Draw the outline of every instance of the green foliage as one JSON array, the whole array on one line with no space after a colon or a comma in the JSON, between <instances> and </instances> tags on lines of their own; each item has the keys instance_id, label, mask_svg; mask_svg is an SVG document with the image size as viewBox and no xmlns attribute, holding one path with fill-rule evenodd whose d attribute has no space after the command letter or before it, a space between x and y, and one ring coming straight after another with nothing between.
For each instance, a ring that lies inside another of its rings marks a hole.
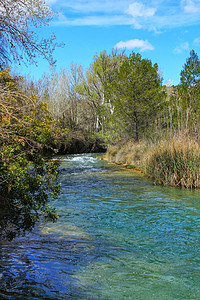
<instances>
[{"instance_id":1,"label":"green foliage","mask_svg":"<svg viewBox=\"0 0 200 300\"><path fill-rule=\"evenodd\" d=\"M38 221L41 215L50 217L54 221L57 217L56 213L48 207L48 198L57 196L59 192L58 174L57 170L58 166L58 161L52 161L48 149L48 145L55 141L59 134L54 129L54 121L49 113L45 104L37 102L35 97L26 97L19 89L17 85L17 78L13 78L7 71L0 72L1 93L0 100L0 134L1 138L0 147L0 205L1 209L0 228L0 235L7 236L11 238L22 231L32 228L36 221Z\"/></svg>"},{"instance_id":2,"label":"green foliage","mask_svg":"<svg viewBox=\"0 0 200 300\"><path fill-rule=\"evenodd\" d=\"M161 87L161 79L158 73L158 65L152 65L151 61L146 59L142 59L140 54L136 54L133 52L128 58L124 60L120 67L116 69L111 78L110 82L107 86L108 97L111 97L111 101L114 108L115 123L119 120L119 127L124 129L128 134L129 138L134 138L137 142L142 137L142 133L152 125L158 112L161 110L165 95L163 90Z\"/></svg>"},{"instance_id":3,"label":"green foliage","mask_svg":"<svg viewBox=\"0 0 200 300\"><path fill-rule=\"evenodd\" d=\"M67 129L71 132L77 133L81 132L90 136L95 135L97 138L104 139L105 145L122 140L131 138L140 139L152 132L155 121L163 108L165 96L164 90L161 86L161 79L158 73L158 66L152 64L150 60L142 59L140 55L133 53L128 57L122 52L113 51L109 54L104 51L94 57L93 61L84 76L83 69L75 64L71 64L70 70L66 73L63 69L57 74L53 68L50 76L44 75L38 84L38 89L41 100L47 103L53 115L59 122L59 126L63 129Z\"/></svg>"},{"instance_id":4,"label":"green foliage","mask_svg":"<svg viewBox=\"0 0 200 300\"><path fill-rule=\"evenodd\" d=\"M187 132L191 131L192 128L195 134L195 138L198 139L199 135L199 123L200 101L200 61L197 54L196 54L193 49L190 53L190 57L187 59L182 71L180 75L181 75L180 79L181 83L179 87L179 92L181 95L183 106L184 104L184 109L186 113L185 122L186 123L185 128Z\"/></svg>"},{"instance_id":5,"label":"green foliage","mask_svg":"<svg viewBox=\"0 0 200 300\"><path fill-rule=\"evenodd\" d=\"M110 133L113 134L112 129L111 118L113 107L110 100L106 95L106 91L107 85L110 80L115 69L121 64L125 57L124 52L119 53L113 50L111 54L107 54L106 51L102 51L99 56L95 55L89 69L86 73L86 77L82 84L80 85L79 90L80 93L84 98L90 113L90 122L93 126L92 127L92 132L100 132L108 137Z\"/></svg>"},{"instance_id":6,"label":"green foliage","mask_svg":"<svg viewBox=\"0 0 200 300\"><path fill-rule=\"evenodd\" d=\"M193 49L190 52L190 57L186 59L186 63L184 65L183 69L180 74L180 79L181 83L183 86L188 88L193 87L197 84L200 79L200 62L198 56Z\"/></svg>"},{"instance_id":7,"label":"green foliage","mask_svg":"<svg viewBox=\"0 0 200 300\"><path fill-rule=\"evenodd\" d=\"M126 168L134 169L138 167L136 165L132 165L128 164L127 163Z\"/></svg>"}]
</instances>

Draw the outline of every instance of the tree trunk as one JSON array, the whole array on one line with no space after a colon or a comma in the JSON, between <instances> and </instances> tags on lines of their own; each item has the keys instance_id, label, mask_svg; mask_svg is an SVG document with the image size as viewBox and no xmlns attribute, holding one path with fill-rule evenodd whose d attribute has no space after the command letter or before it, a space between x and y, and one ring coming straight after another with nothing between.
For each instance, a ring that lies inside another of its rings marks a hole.
<instances>
[{"instance_id":1,"label":"tree trunk","mask_svg":"<svg viewBox=\"0 0 200 300\"><path fill-rule=\"evenodd\" d=\"M194 127L195 133L195 137L197 141L198 139L198 135L197 122L197 114L195 109L194 116L194 123L195 127L194 125L195 129Z\"/></svg>"},{"instance_id":2,"label":"tree trunk","mask_svg":"<svg viewBox=\"0 0 200 300\"><path fill-rule=\"evenodd\" d=\"M138 113L134 112L134 118L135 132L135 141L138 142L139 140L138 125L138 121L137 114Z\"/></svg>"}]
</instances>

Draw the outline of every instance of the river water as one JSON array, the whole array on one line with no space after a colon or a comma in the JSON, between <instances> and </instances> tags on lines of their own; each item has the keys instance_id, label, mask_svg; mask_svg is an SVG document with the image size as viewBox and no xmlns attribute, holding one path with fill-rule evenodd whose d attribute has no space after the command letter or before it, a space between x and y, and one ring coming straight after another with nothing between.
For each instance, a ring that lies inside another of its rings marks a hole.
<instances>
[{"instance_id":1,"label":"river water","mask_svg":"<svg viewBox=\"0 0 200 300\"><path fill-rule=\"evenodd\" d=\"M200 299L200 190L192 191L154 186L152 182L141 175L100 160L94 155L72 155L61 157L60 176L62 184L62 192L60 198L52 201L52 205L56 207L60 217L57 223L46 223L42 224L30 234L16 239L11 242L0 242L0 299L124 299L147 300L155 299L159 300L178 299Z\"/></svg>"}]
</instances>

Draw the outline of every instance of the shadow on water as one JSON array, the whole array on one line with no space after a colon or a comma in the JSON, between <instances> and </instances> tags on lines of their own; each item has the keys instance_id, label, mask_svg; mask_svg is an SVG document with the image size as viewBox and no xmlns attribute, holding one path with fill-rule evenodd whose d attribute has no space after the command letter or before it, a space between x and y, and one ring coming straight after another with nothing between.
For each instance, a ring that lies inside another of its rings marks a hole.
<instances>
[{"instance_id":1,"label":"shadow on water","mask_svg":"<svg viewBox=\"0 0 200 300\"><path fill-rule=\"evenodd\" d=\"M51 234L43 234L37 230L33 233L28 234L24 237L17 238L11 242L5 241L0 241L0 299L89 299L87 288L85 288L85 284L81 285L80 279L76 275L88 265L93 262L98 261L99 258L108 256L109 252L119 252L121 247L112 244L102 240L95 240L79 237L80 232L73 232L71 237L67 235L60 234L57 229L58 225L51 229ZM94 299L96 298L94 294Z\"/></svg>"},{"instance_id":2,"label":"shadow on water","mask_svg":"<svg viewBox=\"0 0 200 300\"><path fill-rule=\"evenodd\" d=\"M94 255L93 251L94 247L99 247L92 242L86 239L76 239L60 237L53 235L46 235L38 232L34 234L29 234L25 237L18 238L11 242L5 242L1 241L0 262L0 299L71 299L85 296L82 292L76 288L77 279L73 278L73 275L81 265L87 264L92 259Z\"/></svg>"}]
</instances>

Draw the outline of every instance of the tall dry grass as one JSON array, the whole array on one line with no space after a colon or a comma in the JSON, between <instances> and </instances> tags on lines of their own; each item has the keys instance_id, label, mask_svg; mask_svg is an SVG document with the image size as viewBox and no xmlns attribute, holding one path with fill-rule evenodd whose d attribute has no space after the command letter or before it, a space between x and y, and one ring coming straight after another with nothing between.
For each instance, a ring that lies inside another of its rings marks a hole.
<instances>
[{"instance_id":1,"label":"tall dry grass","mask_svg":"<svg viewBox=\"0 0 200 300\"><path fill-rule=\"evenodd\" d=\"M163 140L154 145L144 142L139 143L129 142L123 145L109 147L105 158L110 162L129 165L134 165L138 167L149 177L153 179L156 184L168 186L191 188L200 188L200 145L194 140L184 137L175 137L170 140Z\"/></svg>"},{"instance_id":2,"label":"tall dry grass","mask_svg":"<svg viewBox=\"0 0 200 300\"><path fill-rule=\"evenodd\" d=\"M140 166L144 164L145 153L146 153L148 148L148 144L145 142L135 143L131 141L128 142L117 146L110 146L107 151L106 155L106 159L110 162L112 162L122 164Z\"/></svg>"},{"instance_id":3,"label":"tall dry grass","mask_svg":"<svg viewBox=\"0 0 200 300\"><path fill-rule=\"evenodd\" d=\"M190 188L200 188L200 145L194 140L187 138L174 138L170 141L162 141L150 149L149 149L145 167L145 172L149 177L153 178L156 184L168 185L170 186Z\"/></svg>"}]
</instances>

